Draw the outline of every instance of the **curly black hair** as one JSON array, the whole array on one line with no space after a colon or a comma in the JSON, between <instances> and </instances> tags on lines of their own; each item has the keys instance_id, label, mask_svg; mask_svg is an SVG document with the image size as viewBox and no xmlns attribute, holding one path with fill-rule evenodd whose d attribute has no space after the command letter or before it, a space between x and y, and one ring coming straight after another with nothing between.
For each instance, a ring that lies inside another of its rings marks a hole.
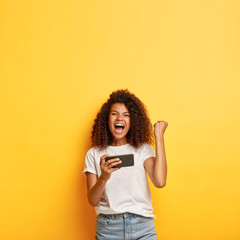
<instances>
[{"instance_id":1,"label":"curly black hair","mask_svg":"<svg viewBox=\"0 0 240 240\"><path fill-rule=\"evenodd\" d=\"M141 144L146 143L153 144L153 129L146 109L143 103L132 93L130 93L127 88L126 90L118 90L111 93L109 98L102 106L98 113L93 125L91 138L92 140L92 146L100 147L98 148L102 149L111 144L112 140L113 140L112 135L109 129L108 122L109 114L112 104L116 103L120 103L124 104L130 113L130 127L129 131L126 136L129 144L136 148L138 148Z\"/></svg>"}]
</instances>

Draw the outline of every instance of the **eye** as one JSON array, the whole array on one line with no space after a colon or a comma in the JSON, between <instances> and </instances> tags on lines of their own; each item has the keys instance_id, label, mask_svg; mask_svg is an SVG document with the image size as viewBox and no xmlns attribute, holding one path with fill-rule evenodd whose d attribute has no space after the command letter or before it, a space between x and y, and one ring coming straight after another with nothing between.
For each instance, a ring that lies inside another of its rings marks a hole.
<instances>
[{"instance_id":1,"label":"eye","mask_svg":"<svg viewBox=\"0 0 240 240\"><path fill-rule=\"evenodd\" d=\"M130 117L130 114L126 114L123 116L127 117Z\"/></svg>"}]
</instances>

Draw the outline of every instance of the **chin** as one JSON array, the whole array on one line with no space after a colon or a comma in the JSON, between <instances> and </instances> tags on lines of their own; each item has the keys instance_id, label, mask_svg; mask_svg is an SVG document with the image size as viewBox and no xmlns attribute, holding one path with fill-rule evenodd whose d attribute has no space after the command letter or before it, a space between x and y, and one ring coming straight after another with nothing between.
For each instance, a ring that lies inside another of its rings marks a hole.
<instances>
[{"instance_id":1,"label":"chin","mask_svg":"<svg viewBox=\"0 0 240 240\"><path fill-rule=\"evenodd\" d=\"M127 142L127 138L126 135L118 136L120 135L112 135L113 139L114 140L118 140L118 141L122 140L126 140Z\"/></svg>"},{"instance_id":2,"label":"chin","mask_svg":"<svg viewBox=\"0 0 240 240\"><path fill-rule=\"evenodd\" d=\"M125 136L113 136L114 139L119 140L123 140L127 137Z\"/></svg>"}]
</instances>

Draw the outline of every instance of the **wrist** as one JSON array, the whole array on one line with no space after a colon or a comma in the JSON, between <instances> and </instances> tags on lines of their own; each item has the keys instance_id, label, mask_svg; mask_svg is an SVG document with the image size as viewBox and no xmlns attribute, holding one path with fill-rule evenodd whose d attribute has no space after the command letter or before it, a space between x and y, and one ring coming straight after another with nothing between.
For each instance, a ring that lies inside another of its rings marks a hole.
<instances>
[{"instance_id":1,"label":"wrist","mask_svg":"<svg viewBox=\"0 0 240 240\"><path fill-rule=\"evenodd\" d=\"M155 140L158 141L164 140L164 135L162 134L158 135L155 135Z\"/></svg>"},{"instance_id":2,"label":"wrist","mask_svg":"<svg viewBox=\"0 0 240 240\"><path fill-rule=\"evenodd\" d=\"M101 174L98 180L99 180L99 182L105 185L106 184L108 179L105 179L102 174Z\"/></svg>"}]
</instances>

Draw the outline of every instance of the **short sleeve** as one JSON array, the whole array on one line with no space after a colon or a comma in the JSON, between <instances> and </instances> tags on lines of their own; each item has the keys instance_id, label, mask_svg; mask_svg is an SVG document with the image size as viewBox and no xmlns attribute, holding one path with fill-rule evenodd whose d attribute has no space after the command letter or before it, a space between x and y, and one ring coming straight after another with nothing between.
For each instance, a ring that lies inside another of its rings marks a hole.
<instances>
[{"instance_id":1,"label":"short sleeve","mask_svg":"<svg viewBox=\"0 0 240 240\"><path fill-rule=\"evenodd\" d=\"M86 172L89 172L97 175L97 171L95 165L95 160L93 155L91 149L86 153L85 159L85 163L84 166L83 175L86 176Z\"/></svg>"},{"instance_id":2,"label":"short sleeve","mask_svg":"<svg viewBox=\"0 0 240 240\"><path fill-rule=\"evenodd\" d=\"M153 145L148 144L144 144L143 146L142 153L142 157L141 157L143 162L147 159L151 157L156 157L155 151L154 150L152 146Z\"/></svg>"}]
</instances>

